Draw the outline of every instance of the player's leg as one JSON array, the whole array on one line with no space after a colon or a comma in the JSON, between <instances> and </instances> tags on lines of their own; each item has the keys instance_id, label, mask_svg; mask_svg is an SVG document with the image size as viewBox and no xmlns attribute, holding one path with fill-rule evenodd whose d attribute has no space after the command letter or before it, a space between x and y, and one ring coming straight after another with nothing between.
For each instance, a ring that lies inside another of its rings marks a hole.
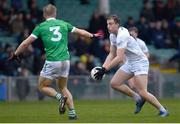
<instances>
[{"instance_id":1,"label":"player's leg","mask_svg":"<svg viewBox=\"0 0 180 124\"><path fill-rule=\"evenodd\" d=\"M145 103L145 98L144 100L142 96L141 99L140 98L137 102L136 100L136 107L134 113L137 114L141 111L142 108ZM137 93L137 92L134 85L134 77L130 78L128 81L128 85L131 89Z\"/></svg>"},{"instance_id":2,"label":"player's leg","mask_svg":"<svg viewBox=\"0 0 180 124\"><path fill-rule=\"evenodd\" d=\"M55 97L59 102L62 97L62 95L55 90L55 89L49 86L52 84L53 80L43 77L40 76L39 79L38 87L40 92L44 93L46 95L51 97Z\"/></svg>"},{"instance_id":3,"label":"player's leg","mask_svg":"<svg viewBox=\"0 0 180 124\"><path fill-rule=\"evenodd\" d=\"M134 112L135 114L139 113L141 109L145 102L145 101L142 97L127 86L128 85L123 84L124 82L128 80L134 76L130 71L130 69L128 65L129 64L124 64L116 73L112 79L111 82L111 87L125 94L126 95L130 96L136 103L136 107Z\"/></svg>"},{"instance_id":4,"label":"player's leg","mask_svg":"<svg viewBox=\"0 0 180 124\"><path fill-rule=\"evenodd\" d=\"M54 77L52 75L53 72L54 74L53 70L54 72L54 67L53 69L49 62L46 61L42 69L39 77L38 84L39 91L45 94L46 95L53 97L55 97L57 93L55 90L56 89L51 88L50 85L52 84Z\"/></svg>"},{"instance_id":5,"label":"player's leg","mask_svg":"<svg viewBox=\"0 0 180 124\"><path fill-rule=\"evenodd\" d=\"M39 91L43 93L48 96L53 97L55 96L57 92L56 93L55 89L51 88L50 85L51 85L53 80L43 77L40 76L39 78L38 85Z\"/></svg>"},{"instance_id":6,"label":"player's leg","mask_svg":"<svg viewBox=\"0 0 180 124\"><path fill-rule=\"evenodd\" d=\"M73 98L70 92L67 88L67 81L69 73L70 65L70 61L68 60L64 61L63 61L59 63L58 64L59 68L60 67L59 71L57 75L58 77L56 79L57 84L59 89L61 93L67 97L67 103L69 110L69 119L77 119L76 113L74 107Z\"/></svg>"},{"instance_id":7,"label":"player's leg","mask_svg":"<svg viewBox=\"0 0 180 124\"><path fill-rule=\"evenodd\" d=\"M46 61L40 74L39 83L39 90L47 95L55 98L60 102L61 107L60 110L61 108L61 113L62 115L65 111L65 106L66 100L67 98L63 96L63 95L59 93L54 89L49 86L52 84L54 78L55 80L57 73L58 75L58 70L59 70L61 66L62 65L58 64L62 62L52 62Z\"/></svg>"},{"instance_id":8,"label":"player's leg","mask_svg":"<svg viewBox=\"0 0 180 124\"><path fill-rule=\"evenodd\" d=\"M62 115L65 111L64 107L65 105L65 103L67 98L62 95L56 91L56 90L49 86L51 85L53 80L43 77L40 76L39 78L39 82L38 87L40 92L44 93L45 95L56 98L59 102L60 100L61 107L60 107Z\"/></svg>"},{"instance_id":9,"label":"player's leg","mask_svg":"<svg viewBox=\"0 0 180 124\"><path fill-rule=\"evenodd\" d=\"M67 97L67 104L69 111L69 119L77 119L76 112L75 113L73 98L70 92L67 88L67 78L63 77L60 77L60 78L56 80L58 87L60 91L63 95Z\"/></svg>"},{"instance_id":10,"label":"player's leg","mask_svg":"<svg viewBox=\"0 0 180 124\"><path fill-rule=\"evenodd\" d=\"M147 88L148 78L147 74L140 74L142 75L138 75L134 76L134 81L135 79L134 84L135 82L135 87L140 95L147 101L154 106L160 111L160 116L164 117L168 115L168 112L167 111L160 103L156 98L156 97L152 95L152 94L147 91Z\"/></svg>"},{"instance_id":11,"label":"player's leg","mask_svg":"<svg viewBox=\"0 0 180 124\"><path fill-rule=\"evenodd\" d=\"M124 84L124 82L131 78L133 75L134 74L128 73L127 73L124 71L120 69L115 73L115 74L112 79L110 83L111 83L111 87L114 89L123 93L126 95L127 95L133 98L133 100L138 101L140 98L141 100L141 97L127 86L127 85Z\"/></svg>"},{"instance_id":12,"label":"player's leg","mask_svg":"<svg viewBox=\"0 0 180 124\"><path fill-rule=\"evenodd\" d=\"M129 79L128 82L128 86L132 89L134 90L134 77L133 77Z\"/></svg>"}]
</instances>

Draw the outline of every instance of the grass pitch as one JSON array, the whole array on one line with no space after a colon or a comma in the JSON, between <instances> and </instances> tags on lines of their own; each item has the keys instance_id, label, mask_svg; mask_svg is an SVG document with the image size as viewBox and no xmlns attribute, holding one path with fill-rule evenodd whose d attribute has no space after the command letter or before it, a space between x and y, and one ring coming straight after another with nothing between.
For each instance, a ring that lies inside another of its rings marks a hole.
<instances>
[{"instance_id":1,"label":"grass pitch","mask_svg":"<svg viewBox=\"0 0 180 124\"><path fill-rule=\"evenodd\" d=\"M13 122L20 123L20 122L27 123L40 123L38 122L45 123L52 123L56 122L63 123L67 123L65 122L71 123L75 122L82 123L111 123L115 122L122 123L120 122L127 123L138 123L136 122L143 123L161 123L159 122L165 123L169 123L180 122L180 99L167 99L161 100L161 103L167 107L170 113L169 117L163 118L158 116L158 111L151 106L147 102L140 113L136 115L133 114L135 103L131 100L126 100L122 99L123 100L79 100L75 101L75 105L77 114L79 119L74 121L68 120L67 114L68 115L67 111L64 115L59 115L58 112L58 102L54 101L55 100L49 101L39 101L17 102L0 102L0 123L9 122L9 123Z\"/></svg>"}]
</instances>

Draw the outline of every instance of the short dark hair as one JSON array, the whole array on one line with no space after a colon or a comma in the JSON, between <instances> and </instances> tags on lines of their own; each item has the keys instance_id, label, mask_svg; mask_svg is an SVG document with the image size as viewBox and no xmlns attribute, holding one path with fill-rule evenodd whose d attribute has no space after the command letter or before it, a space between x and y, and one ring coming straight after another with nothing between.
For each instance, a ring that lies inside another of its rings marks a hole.
<instances>
[{"instance_id":1,"label":"short dark hair","mask_svg":"<svg viewBox=\"0 0 180 124\"><path fill-rule=\"evenodd\" d=\"M116 15L111 15L107 17L107 20L113 19L115 23L120 24L120 18Z\"/></svg>"},{"instance_id":2,"label":"short dark hair","mask_svg":"<svg viewBox=\"0 0 180 124\"><path fill-rule=\"evenodd\" d=\"M134 27L131 27L127 30L132 31L136 31L134 32L138 33L138 28Z\"/></svg>"}]
</instances>

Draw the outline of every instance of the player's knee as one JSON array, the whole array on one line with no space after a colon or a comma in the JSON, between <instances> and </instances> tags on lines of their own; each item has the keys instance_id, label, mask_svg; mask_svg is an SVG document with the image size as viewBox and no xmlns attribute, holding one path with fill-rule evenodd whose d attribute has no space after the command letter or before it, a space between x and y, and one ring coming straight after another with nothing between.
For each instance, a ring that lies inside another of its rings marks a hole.
<instances>
[{"instance_id":1,"label":"player's knee","mask_svg":"<svg viewBox=\"0 0 180 124\"><path fill-rule=\"evenodd\" d=\"M41 85L38 85L38 88L41 93L43 88Z\"/></svg>"},{"instance_id":2,"label":"player's knee","mask_svg":"<svg viewBox=\"0 0 180 124\"><path fill-rule=\"evenodd\" d=\"M118 87L118 83L111 81L110 86L111 84L111 88L116 89Z\"/></svg>"},{"instance_id":3,"label":"player's knee","mask_svg":"<svg viewBox=\"0 0 180 124\"><path fill-rule=\"evenodd\" d=\"M132 85L127 85L132 89L134 89L134 86Z\"/></svg>"},{"instance_id":4,"label":"player's knee","mask_svg":"<svg viewBox=\"0 0 180 124\"><path fill-rule=\"evenodd\" d=\"M64 87L59 87L60 92L63 93L67 93L65 92L69 91L66 86L62 86Z\"/></svg>"},{"instance_id":5,"label":"player's knee","mask_svg":"<svg viewBox=\"0 0 180 124\"><path fill-rule=\"evenodd\" d=\"M139 95L143 96L141 97L146 97L148 93L148 92L144 90L141 90L137 93L139 93Z\"/></svg>"},{"instance_id":6,"label":"player's knee","mask_svg":"<svg viewBox=\"0 0 180 124\"><path fill-rule=\"evenodd\" d=\"M41 82L38 86L39 91L42 92L43 92L43 88L45 87L45 84L44 86Z\"/></svg>"}]
</instances>

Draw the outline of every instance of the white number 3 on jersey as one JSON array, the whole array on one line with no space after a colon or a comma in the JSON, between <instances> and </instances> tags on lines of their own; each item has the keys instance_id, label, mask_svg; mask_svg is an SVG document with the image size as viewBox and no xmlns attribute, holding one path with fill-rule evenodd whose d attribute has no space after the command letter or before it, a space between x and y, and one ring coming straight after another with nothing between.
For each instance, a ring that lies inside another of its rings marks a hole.
<instances>
[{"instance_id":1,"label":"white number 3 on jersey","mask_svg":"<svg viewBox=\"0 0 180 124\"><path fill-rule=\"evenodd\" d=\"M51 39L51 40L55 42L60 41L62 37L62 34L59 32L60 26L52 26L54 27L50 27L49 29L52 33L53 31L53 35Z\"/></svg>"}]
</instances>

